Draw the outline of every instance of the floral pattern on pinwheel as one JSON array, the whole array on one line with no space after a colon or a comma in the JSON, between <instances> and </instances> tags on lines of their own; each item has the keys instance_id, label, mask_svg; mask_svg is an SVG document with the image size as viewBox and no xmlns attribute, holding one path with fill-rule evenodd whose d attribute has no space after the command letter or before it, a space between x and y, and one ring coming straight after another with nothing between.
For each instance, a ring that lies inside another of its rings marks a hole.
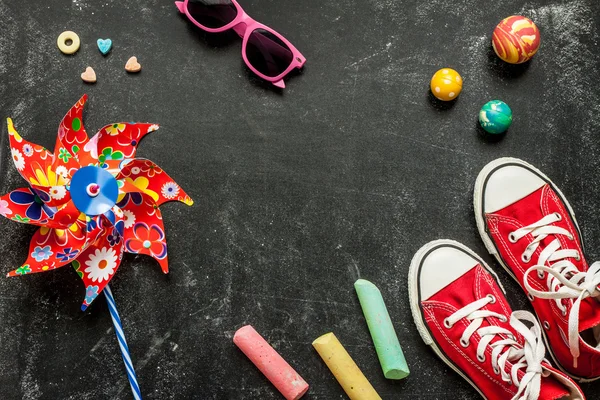
<instances>
[{"instance_id":1,"label":"floral pattern on pinwheel","mask_svg":"<svg viewBox=\"0 0 600 400\"><path fill-rule=\"evenodd\" d=\"M144 249L154 257L160 259L166 257L167 253L164 231L157 225L153 224L150 226L143 222L135 224L132 230L134 237L127 239L126 246L129 252L136 253L141 253Z\"/></svg>"},{"instance_id":2,"label":"floral pattern on pinwheel","mask_svg":"<svg viewBox=\"0 0 600 400\"><path fill-rule=\"evenodd\" d=\"M159 206L165 202L176 200L192 206L192 200L163 170L151 161L135 158L140 139L159 128L154 124L121 122L107 125L90 139L82 123L83 108L88 97L84 95L69 111L60 123L54 153L21 137L14 128L12 121L8 119L9 144L15 167L31 187L17 189L0 197L0 215L15 221L40 226L31 239L27 260L12 272L8 276L24 275L52 270L71 263L86 288L82 309L86 309L103 290L119 268L124 252L149 255L157 260L164 272L168 272L166 237ZM96 180L114 189L114 199L109 196L98 196L102 208L93 207L97 192L106 189L95 183L82 187L79 180L86 170L104 178ZM81 192L90 197L85 204L81 202Z\"/></svg>"},{"instance_id":3,"label":"floral pattern on pinwheel","mask_svg":"<svg viewBox=\"0 0 600 400\"><path fill-rule=\"evenodd\" d=\"M55 211L44 203L38 194L34 193L32 189L28 188L21 189L18 189L8 194L8 198L12 204L13 209L17 210L21 210L22 214L32 221L39 221L40 223L52 217L55 213Z\"/></svg>"}]
</instances>

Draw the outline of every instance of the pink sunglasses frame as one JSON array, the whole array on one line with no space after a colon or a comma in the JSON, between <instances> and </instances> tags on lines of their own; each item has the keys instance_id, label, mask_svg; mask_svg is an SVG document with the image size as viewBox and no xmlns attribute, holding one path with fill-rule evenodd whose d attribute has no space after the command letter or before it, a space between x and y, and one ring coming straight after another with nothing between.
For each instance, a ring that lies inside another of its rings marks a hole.
<instances>
[{"instance_id":1,"label":"pink sunglasses frame","mask_svg":"<svg viewBox=\"0 0 600 400\"><path fill-rule=\"evenodd\" d=\"M285 88L283 78L295 68L300 68L305 64L306 60L304 56L287 40L280 34L271 28L252 19L243 9L236 0L230 0L235 6L237 10L237 15L235 19L226 25L220 28L209 28L199 23L192 18L188 11L187 6L189 0L175 1L176 6L180 12L185 14L190 21L200 28L208 32L214 33L223 32L232 29L243 39L242 48L242 58L250 70L263 79L270 82L277 87L281 88ZM284 72L274 77L270 77L263 74L254 68L248 60L246 54L246 47L250 34L256 29L263 29L273 34L286 44L292 52L293 58L291 63Z\"/></svg>"}]
</instances>

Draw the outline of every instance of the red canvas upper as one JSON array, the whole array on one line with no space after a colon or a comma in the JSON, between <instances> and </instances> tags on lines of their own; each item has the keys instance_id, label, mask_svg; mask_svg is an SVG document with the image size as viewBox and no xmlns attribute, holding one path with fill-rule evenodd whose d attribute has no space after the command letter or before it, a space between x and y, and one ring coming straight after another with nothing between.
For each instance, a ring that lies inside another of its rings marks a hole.
<instances>
[{"instance_id":1,"label":"red canvas upper","mask_svg":"<svg viewBox=\"0 0 600 400\"><path fill-rule=\"evenodd\" d=\"M505 265L510 269L526 292L523 280L525 271L536 264L541 251L551 242L558 238L563 249L574 249L583 255L581 238L571 215L566 206L550 185L545 185L533 193L501 210L486 215L487 229ZM600 351L591 347L580 338L580 355L577 361L577 367L574 367L574 360L569 348L568 339L568 317L574 301L567 299L561 301L567 308L567 315L563 315L553 299L536 298L531 302L541 323L548 322L544 328L553 354L564 369L576 376L586 378L594 378L600 376ZM563 219L553 224L568 230L575 239L570 241L565 235L550 235L543 240L528 262L524 262L521 257L526 248L534 239L531 234L512 244L508 238L509 234L520 228L531 224L552 213L559 213ZM594 298L585 298L581 304L579 322L580 332L600 324L600 308ZM547 291L546 277L541 278L535 273L530 273L527 282L536 290ZM588 271L588 265L584 257L579 261L574 258L568 259L581 271Z\"/></svg>"},{"instance_id":2,"label":"red canvas upper","mask_svg":"<svg viewBox=\"0 0 600 400\"><path fill-rule=\"evenodd\" d=\"M495 373L491 361L492 348L487 346L485 361L477 360L477 348L480 338L477 332L473 334L467 347L463 347L460 343L461 336L471 322L465 318L459 321L450 328L444 326L444 320L458 310L490 294L496 298L496 302L486 305L484 309L499 313L509 319L512 311L497 283L491 275L482 266L477 265L449 285L442 289L425 301L420 302L425 322L436 344L446 356L464 375L468 377L488 400L503 400L513 398L517 392L516 386L502 380L500 375ZM569 398L569 390L552 375L542 378L540 400L551 400L564 398ZM524 343L523 339L508 322L502 322L499 318L491 317L484 319L482 327L492 324L506 329L514 334L520 344ZM567 376L551 368L545 361L542 366L572 382ZM497 335L493 342L499 340L506 339L505 335ZM507 362L505 367L509 374L513 364ZM523 377L525 370L521 369L518 374L520 381Z\"/></svg>"}]
</instances>

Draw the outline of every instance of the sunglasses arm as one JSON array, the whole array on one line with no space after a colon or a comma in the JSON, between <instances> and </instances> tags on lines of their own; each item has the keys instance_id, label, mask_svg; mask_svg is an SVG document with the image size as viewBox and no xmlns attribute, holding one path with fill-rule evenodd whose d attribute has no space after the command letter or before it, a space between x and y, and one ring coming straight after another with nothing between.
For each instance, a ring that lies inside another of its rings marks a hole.
<instances>
[{"instance_id":1,"label":"sunglasses arm","mask_svg":"<svg viewBox=\"0 0 600 400\"><path fill-rule=\"evenodd\" d=\"M180 13L185 13L185 2L183 1L175 1L175 5L176 5Z\"/></svg>"}]
</instances>

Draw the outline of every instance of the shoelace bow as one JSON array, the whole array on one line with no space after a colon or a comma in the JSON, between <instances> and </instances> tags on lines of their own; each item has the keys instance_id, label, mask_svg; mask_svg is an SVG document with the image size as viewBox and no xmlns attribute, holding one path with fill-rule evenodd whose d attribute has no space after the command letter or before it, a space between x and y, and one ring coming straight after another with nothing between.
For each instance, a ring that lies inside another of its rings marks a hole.
<instances>
[{"instance_id":1,"label":"shoelace bow","mask_svg":"<svg viewBox=\"0 0 600 400\"><path fill-rule=\"evenodd\" d=\"M450 329L454 324L464 318L471 321L461 336L460 342L463 347L468 347L472 335L476 333L481 337L476 352L479 362L485 362L485 352L488 346L492 348L491 361L495 373L501 375L503 381L513 384L519 389L512 400L538 400L541 388L542 368L545 352L545 348L541 338L541 329L535 317L527 311L514 311L510 317L510 324L524 339L524 345L519 344L511 331L495 325L481 327L485 318L496 318L503 322L507 322L508 318L504 315L482 308L488 304L497 301L493 296L489 295L460 309L444 320L444 325ZM510 374L506 372L506 362L512 363ZM525 368L523 378L519 381L518 372ZM505 337L492 343L497 335L504 335ZM527 321L533 325L529 329L522 321Z\"/></svg>"},{"instance_id":2,"label":"shoelace bow","mask_svg":"<svg viewBox=\"0 0 600 400\"><path fill-rule=\"evenodd\" d=\"M524 275L524 283L530 294L536 297L546 299L554 299L557 306L565 317L567 313L567 307L562 303L561 299L570 299L574 300L568 320L568 336L570 352L573 357L573 366L577 369L577 360L580 354L579 345L579 313L582 300L591 296L596 297L600 296L600 291L598 287L600 283L600 262L596 262L589 267L588 271L582 273L569 259L581 260L581 256L577 250L569 249L563 249L559 239L556 238L542 250L535 265L529 268ZM509 235L509 239L513 244L530 233L535 239L528 245L522 256L523 262L529 262L531 256L537 249L542 241L550 235L554 236L563 235L570 240L574 240L573 236L568 230L552 224L561 220L561 214L554 213L546 216L534 223L516 230ZM533 288L529 283L529 274L535 271L542 279L545 273L548 274L546 282L549 291L540 291Z\"/></svg>"}]
</instances>

